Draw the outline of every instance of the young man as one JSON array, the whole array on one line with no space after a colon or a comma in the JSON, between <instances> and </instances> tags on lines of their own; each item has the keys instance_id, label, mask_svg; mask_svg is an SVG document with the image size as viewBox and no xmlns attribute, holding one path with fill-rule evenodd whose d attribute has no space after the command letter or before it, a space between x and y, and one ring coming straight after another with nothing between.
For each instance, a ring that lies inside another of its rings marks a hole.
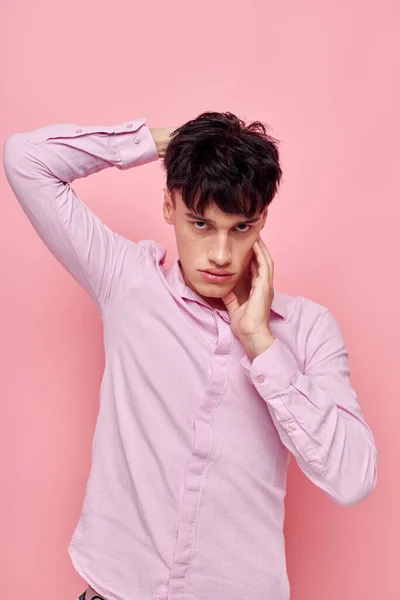
<instances>
[{"instance_id":1,"label":"young man","mask_svg":"<svg viewBox=\"0 0 400 600\"><path fill-rule=\"evenodd\" d=\"M94 300L103 320L106 363L89 477L82 513L68 548L73 564L89 586L80 598L115 600L289 600L283 529L287 466L292 454L305 475L336 503L345 507L361 502L376 487L377 455L374 439L349 380L348 355L337 323L327 308L303 297L293 297L273 289L273 261L260 235L281 176L277 146L259 121L248 125L230 113L204 113L177 129L148 129L145 117L114 126L53 125L9 137L3 150L7 179L32 225L52 253ZM167 176L163 207L166 223L174 225L178 254L171 269L164 268L166 249L154 240L131 241L110 230L79 198L70 185L74 180L112 166L123 170L154 161L163 156Z\"/></svg>"}]
</instances>

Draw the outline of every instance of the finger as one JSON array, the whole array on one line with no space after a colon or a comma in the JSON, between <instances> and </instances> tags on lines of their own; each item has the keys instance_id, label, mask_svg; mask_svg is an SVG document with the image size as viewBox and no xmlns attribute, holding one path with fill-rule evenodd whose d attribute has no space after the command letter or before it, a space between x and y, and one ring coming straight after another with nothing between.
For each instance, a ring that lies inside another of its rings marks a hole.
<instances>
[{"instance_id":1,"label":"finger","mask_svg":"<svg viewBox=\"0 0 400 600\"><path fill-rule=\"evenodd\" d=\"M252 260L250 265L252 277L253 282L258 275L258 271L256 263L256 258L252 259Z\"/></svg>"},{"instance_id":2,"label":"finger","mask_svg":"<svg viewBox=\"0 0 400 600\"><path fill-rule=\"evenodd\" d=\"M273 277L274 271L274 263L271 255L266 245L263 240L259 237L260 242L260 246L264 253L264 255L269 266L270 272L272 277Z\"/></svg>"},{"instance_id":3,"label":"finger","mask_svg":"<svg viewBox=\"0 0 400 600\"><path fill-rule=\"evenodd\" d=\"M228 294L222 297L222 299L228 310L228 313L232 316L240 307L236 294L235 294L232 289Z\"/></svg>"},{"instance_id":4,"label":"finger","mask_svg":"<svg viewBox=\"0 0 400 600\"><path fill-rule=\"evenodd\" d=\"M266 257L258 241L256 241L254 245L254 252L255 252L259 267L259 272L260 276L267 278L269 278L269 265L266 259Z\"/></svg>"}]
</instances>

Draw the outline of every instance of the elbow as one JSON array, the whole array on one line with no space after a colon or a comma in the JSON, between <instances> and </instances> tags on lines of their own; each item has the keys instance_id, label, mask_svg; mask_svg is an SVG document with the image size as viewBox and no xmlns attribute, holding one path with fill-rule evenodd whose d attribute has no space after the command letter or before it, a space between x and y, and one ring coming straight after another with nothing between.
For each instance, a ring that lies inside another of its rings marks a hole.
<instances>
[{"instance_id":1,"label":"elbow","mask_svg":"<svg viewBox=\"0 0 400 600\"><path fill-rule=\"evenodd\" d=\"M3 148L3 165L5 174L8 182L11 188L17 197L21 186L21 183L24 182L29 175L29 168L26 160L27 154L27 141L26 134L20 133L16 133L8 137L5 142Z\"/></svg>"},{"instance_id":2,"label":"elbow","mask_svg":"<svg viewBox=\"0 0 400 600\"><path fill-rule=\"evenodd\" d=\"M19 133L15 133L8 137L5 142L3 148L3 162L4 170L8 178L12 172L15 168L23 154L23 148L25 139L24 135Z\"/></svg>"},{"instance_id":3,"label":"elbow","mask_svg":"<svg viewBox=\"0 0 400 600\"><path fill-rule=\"evenodd\" d=\"M350 507L359 504L363 501L372 493L376 486L376 481L368 485L359 486L355 489L347 490L343 491L340 495L333 498L338 505L342 507Z\"/></svg>"},{"instance_id":4,"label":"elbow","mask_svg":"<svg viewBox=\"0 0 400 600\"><path fill-rule=\"evenodd\" d=\"M359 504L363 501L373 492L376 487L377 481L377 455L376 450L371 449L369 455L367 463L367 468L362 470L358 473L347 473L342 479L342 484L338 486L335 494L330 497L339 505L343 507L350 507Z\"/></svg>"}]
</instances>

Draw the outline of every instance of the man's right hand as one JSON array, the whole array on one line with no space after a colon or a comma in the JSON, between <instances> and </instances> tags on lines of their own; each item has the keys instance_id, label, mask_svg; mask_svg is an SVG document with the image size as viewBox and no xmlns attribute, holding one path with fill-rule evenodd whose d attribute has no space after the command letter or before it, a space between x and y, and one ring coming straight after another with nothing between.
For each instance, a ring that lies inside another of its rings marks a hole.
<instances>
[{"instance_id":1,"label":"man's right hand","mask_svg":"<svg viewBox=\"0 0 400 600\"><path fill-rule=\"evenodd\" d=\"M159 157L164 157L166 148L170 140L170 134L177 128L171 127L163 128L150 129L150 131L157 147Z\"/></svg>"}]
</instances>

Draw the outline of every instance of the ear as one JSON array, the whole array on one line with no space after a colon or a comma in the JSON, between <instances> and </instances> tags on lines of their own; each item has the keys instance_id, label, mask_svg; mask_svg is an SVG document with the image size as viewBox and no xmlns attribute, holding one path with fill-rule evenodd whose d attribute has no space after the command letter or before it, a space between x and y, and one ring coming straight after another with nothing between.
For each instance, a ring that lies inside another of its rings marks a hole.
<instances>
[{"instance_id":1,"label":"ear","mask_svg":"<svg viewBox=\"0 0 400 600\"><path fill-rule=\"evenodd\" d=\"M264 209L261 221L261 230L264 227L265 223L268 213L268 206Z\"/></svg>"},{"instance_id":2,"label":"ear","mask_svg":"<svg viewBox=\"0 0 400 600\"><path fill-rule=\"evenodd\" d=\"M163 214L165 221L169 224L173 224L173 214L174 208L172 199L171 194L167 187L163 189L164 195L163 210Z\"/></svg>"}]
</instances>

